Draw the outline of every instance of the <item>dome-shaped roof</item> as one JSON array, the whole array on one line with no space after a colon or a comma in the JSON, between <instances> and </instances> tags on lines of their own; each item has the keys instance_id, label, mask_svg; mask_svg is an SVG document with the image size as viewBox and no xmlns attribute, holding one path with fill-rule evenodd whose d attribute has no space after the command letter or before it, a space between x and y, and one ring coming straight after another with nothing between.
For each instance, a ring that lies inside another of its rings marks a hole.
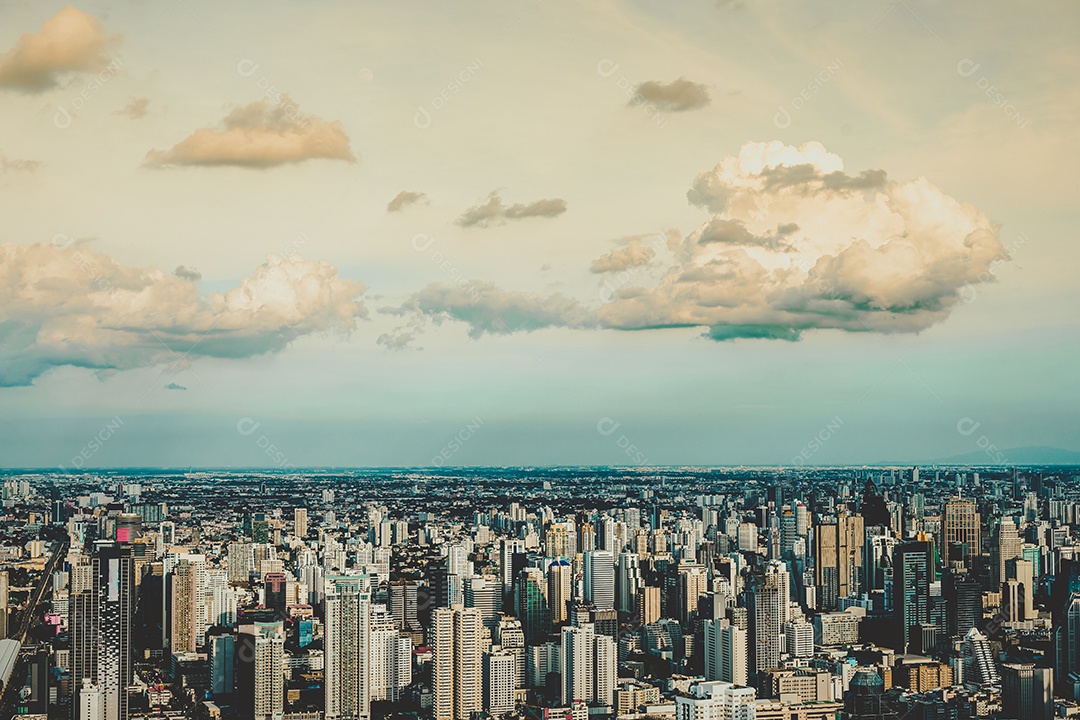
<instances>
[{"instance_id":1,"label":"dome-shaped roof","mask_svg":"<svg viewBox=\"0 0 1080 720\"><path fill-rule=\"evenodd\" d=\"M884 688L884 682L882 678L874 669L865 667L858 669L850 682L850 686L852 691L857 694L880 694Z\"/></svg>"}]
</instances>

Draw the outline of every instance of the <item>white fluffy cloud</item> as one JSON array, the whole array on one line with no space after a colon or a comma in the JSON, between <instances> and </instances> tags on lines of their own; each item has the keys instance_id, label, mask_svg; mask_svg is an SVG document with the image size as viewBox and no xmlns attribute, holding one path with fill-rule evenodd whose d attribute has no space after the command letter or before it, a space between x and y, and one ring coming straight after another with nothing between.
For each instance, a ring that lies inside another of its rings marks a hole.
<instances>
[{"instance_id":1,"label":"white fluffy cloud","mask_svg":"<svg viewBox=\"0 0 1080 720\"><path fill-rule=\"evenodd\" d=\"M590 271L594 273L619 272L649 264L656 252L655 248L643 243L643 237L625 238L621 246L594 260L590 266Z\"/></svg>"},{"instance_id":2,"label":"white fluffy cloud","mask_svg":"<svg viewBox=\"0 0 1080 720\"><path fill-rule=\"evenodd\" d=\"M68 5L44 23L39 32L22 35L13 48L0 56L0 86L31 92L41 92L56 85L60 76L66 73L99 71L107 65L109 52L117 39L109 36L97 18Z\"/></svg>"},{"instance_id":3,"label":"white fluffy cloud","mask_svg":"<svg viewBox=\"0 0 1080 720\"><path fill-rule=\"evenodd\" d=\"M698 176L688 194L691 202L712 212L711 216L685 238L669 235L624 237L617 248L591 262L592 273L618 273L604 280L598 306L590 306L566 296L516 292L482 282L427 286L394 311L400 314L466 322L472 336L556 327L636 330L671 327L703 327L713 339L758 338L796 340L808 329L837 329L856 332L919 332L946 318L968 286L992 279L995 265L1006 259L996 226L978 209L949 196L922 177L905 183L891 181L881 169L846 174L842 160L816 142L797 147L776 143L747 143L739 153ZM649 268L663 272L656 278Z\"/></svg>"},{"instance_id":4,"label":"white fluffy cloud","mask_svg":"<svg viewBox=\"0 0 1080 720\"><path fill-rule=\"evenodd\" d=\"M890 181L882 170L871 170L852 175L845 173L842 160L814 141L798 148L775 142L746 144L739 153L698 176L688 195L692 203L709 209L714 215L688 236L677 254L678 261L654 287L622 287L612 302L598 308L601 324L620 329L705 325L713 338L757 337L797 339L802 331L817 328L889 332L918 332L944 319L958 301L961 288L991 277L989 265L1003 254L996 227L977 209L946 194L923 178L901 183Z\"/></svg>"},{"instance_id":5,"label":"white fluffy cloud","mask_svg":"<svg viewBox=\"0 0 1080 720\"><path fill-rule=\"evenodd\" d=\"M271 256L235 288L223 293L201 294L190 274L123 266L106 255L64 242L24 246L5 244L0 247L0 386L27 385L50 368L66 365L98 369L127 369L204 356L238 358L281 350L297 337L321 331L348 333L366 312L359 299L364 285L340 278L332 265L295 256Z\"/></svg>"},{"instance_id":6,"label":"white fluffy cloud","mask_svg":"<svg viewBox=\"0 0 1080 720\"><path fill-rule=\"evenodd\" d=\"M201 128L168 150L150 150L145 159L145 165L153 167L180 165L211 166L236 166L256 168L266 168L313 159L325 159L355 162L349 140L340 121L328 121L302 113L289 96L283 94L274 102L262 100L235 109L224 118L221 129Z\"/></svg>"}]
</instances>

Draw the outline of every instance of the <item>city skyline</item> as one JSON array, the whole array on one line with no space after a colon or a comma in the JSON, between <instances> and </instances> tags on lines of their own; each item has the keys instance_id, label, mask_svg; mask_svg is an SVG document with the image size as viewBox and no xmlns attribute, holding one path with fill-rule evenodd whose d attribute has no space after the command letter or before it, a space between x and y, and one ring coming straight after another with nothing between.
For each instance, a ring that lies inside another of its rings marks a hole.
<instances>
[{"instance_id":1,"label":"city skyline","mask_svg":"<svg viewBox=\"0 0 1080 720\"><path fill-rule=\"evenodd\" d=\"M1001 1L974 8L922 2L789 4L701 0L672 7L639 2L472 3L462 7L390 2L150 3L45 1L0 7L0 208L6 223L0 242L0 403L0 467L341 467L591 465L678 466L1076 463L1080 379L1064 360L1080 351L1078 246L1070 237L1080 212L1076 5L1052 1L1036 13Z\"/></svg>"}]
</instances>

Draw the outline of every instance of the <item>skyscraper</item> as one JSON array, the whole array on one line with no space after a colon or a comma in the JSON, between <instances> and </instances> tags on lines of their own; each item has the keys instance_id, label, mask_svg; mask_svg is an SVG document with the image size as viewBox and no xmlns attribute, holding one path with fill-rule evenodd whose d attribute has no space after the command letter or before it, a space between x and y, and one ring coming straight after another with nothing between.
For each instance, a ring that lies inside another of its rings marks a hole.
<instances>
[{"instance_id":1,"label":"skyscraper","mask_svg":"<svg viewBox=\"0 0 1080 720\"><path fill-rule=\"evenodd\" d=\"M390 581L388 588L390 605L390 611L399 630L410 632L420 630L417 612L418 608L418 588L415 582L405 579Z\"/></svg>"},{"instance_id":2,"label":"skyscraper","mask_svg":"<svg viewBox=\"0 0 1080 720\"><path fill-rule=\"evenodd\" d=\"M209 636L209 653L211 689L212 695L216 696L231 695L235 688L234 672L235 652L235 637L230 633L222 633Z\"/></svg>"},{"instance_id":3,"label":"skyscraper","mask_svg":"<svg viewBox=\"0 0 1080 720\"><path fill-rule=\"evenodd\" d=\"M480 612L457 605L449 608L439 608L434 612L432 621L434 720L469 720L471 713L483 711L483 684L482 647L483 629Z\"/></svg>"},{"instance_id":4,"label":"skyscraper","mask_svg":"<svg viewBox=\"0 0 1080 720\"><path fill-rule=\"evenodd\" d=\"M101 720L128 720L128 688L132 678L131 636L133 612L135 604L134 565L131 544L111 541L97 541L91 556L72 568L71 606L72 688L74 695L71 707L77 712L81 701L79 695L84 685L83 681L88 680L101 695Z\"/></svg>"},{"instance_id":5,"label":"skyscraper","mask_svg":"<svg viewBox=\"0 0 1080 720\"><path fill-rule=\"evenodd\" d=\"M197 576L201 567L188 559L182 559L173 566L168 578L171 586L170 599L171 606L170 619L170 650L173 654L189 652L195 652L197 645L197 611L201 606L198 595L199 584Z\"/></svg>"},{"instance_id":6,"label":"skyscraper","mask_svg":"<svg viewBox=\"0 0 1080 720\"><path fill-rule=\"evenodd\" d=\"M640 624L644 625L655 622L660 619L661 611L661 588L655 586L643 585L638 592L637 605L637 614Z\"/></svg>"},{"instance_id":7,"label":"skyscraper","mask_svg":"<svg viewBox=\"0 0 1080 720\"><path fill-rule=\"evenodd\" d=\"M981 519L975 502L970 499L955 497L946 502L943 512L942 525L942 547L947 554L949 548L958 545L962 548L962 557L956 559L961 559L968 568L972 568L972 559L981 555Z\"/></svg>"},{"instance_id":8,"label":"skyscraper","mask_svg":"<svg viewBox=\"0 0 1080 720\"><path fill-rule=\"evenodd\" d=\"M611 552L606 550L584 552L584 566L585 600L592 603L599 609L613 609L615 605L615 585L614 558Z\"/></svg>"},{"instance_id":9,"label":"skyscraper","mask_svg":"<svg viewBox=\"0 0 1080 720\"><path fill-rule=\"evenodd\" d=\"M639 555L632 553L623 553L619 555L617 577L617 596L616 600L619 611L632 614L636 608L638 590L643 584L643 579L641 571Z\"/></svg>"},{"instance_id":10,"label":"skyscraper","mask_svg":"<svg viewBox=\"0 0 1080 720\"><path fill-rule=\"evenodd\" d=\"M782 561L774 560L769 562L763 575L756 576L748 597L750 608L750 615L753 620L751 646L752 669L756 673L779 666L781 657L781 645L782 627L787 620L789 597L789 575L786 564Z\"/></svg>"},{"instance_id":11,"label":"skyscraper","mask_svg":"<svg viewBox=\"0 0 1080 720\"><path fill-rule=\"evenodd\" d=\"M1025 720L1051 720L1054 716L1053 681L1052 669L1037 667L1032 664L1004 664L1002 668L1002 717L1021 718Z\"/></svg>"},{"instance_id":12,"label":"skyscraper","mask_svg":"<svg viewBox=\"0 0 1080 720\"><path fill-rule=\"evenodd\" d=\"M562 690L562 702L567 705L575 701L596 702L611 706L614 698L617 660L614 640L609 636L596 633L592 624L587 623L576 627L564 627L561 634Z\"/></svg>"},{"instance_id":13,"label":"skyscraper","mask_svg":"<svg viewBox=\"0 0 1080 720\"><path fill-rule=\"evenodd\" d=\"M484 680L483 684L485 689L484 708L489 715L496 717L513 711L515 707L515 692L517 688L518 666L520 654L505 650L493 650L484 654Z\"/></svg>"},{"instance_id":14,"label":"skyscraper","mask_svg":"<svg viewBox=\"0 0 1080 720\"><path fill-rule=\"evenodd\" d=\"M325 670L325 716L327 720L369 718L371 696L369 663L371 610L370 579L367 575L326 576L326 622L324 656Z\"/></svg>"},{"instance_id":15,"label":"skyscraper","mask_svg":"<svg viewBox=\"0 0 1080 720\"><path fill-rule=\"evenodd\" d=\"M824 610L837 610L839 599L856 595L863 589L860 577L863 571L863 547L865 540L863 519L860 515L843 513L837 517L828 519L815 527L815 583L818 589L818 608Z\"/></svg>"},{"instance_id":16,"label":"skyscraper","mask_svg":"<svg viewBox=\"0 0 1080 720\"><path fill-rule=\"evenodd\" d=\"M294 534L301 539L306 538L308 531L308 518L307 509L299 507L294 509Z\"/></svg>"},{"instance_id":17,"label":"skyscraper","mask_svg":"<svg viewBox=\"0 0 1080 720\"><path fill-rule=\"evenodd\" d=\"M568 616L568 608L572 596L573 586L572 568L566 560L560 558L552 561L548 567L547 576L547 596L552 622L557 625L565 622Z\"/></svg>"},{"instance_id":18,"label":"skyscraper","mask_svg":"<svg viewBox=\"0 0 1080 720\"><path fill-rule=\"evenodd\" d=\"M722 681L745 686L748 680L748 651L746 630L732 625L723 618L703 621L704 640L705 679L709 681Z\"/></svg>"},{"instance_id":19,"label":"skyscraper","mask_svg":"<svg viewBox=\"0 0 1080 720\"><path fill-rule=\"evenodd\" d=\"M475 608L480 610L483 623L492 635L496 632L503 601L503 586L493 578L474 576L467 580L464 587L464 605L468 608Z\"/></svg>"},{"instance_id":20,"label":"skyscraper","mask_svg":"<svg viewBox=\"0 0 1080 720\"><path fill-rule=\"evenodd\" d=\"M283 623L279 621L264 622L256 621L241 624L238 629L234 653L236 660L235 678L236 684L236 702L239 715L245 720L272 720L284 711L284 648L285 636Z\"/></svg>"},{"instance_id":21,"label":"skyscraper","mask_svg":"<svg viewBox=\"0 0 1080 720\"><path fill-rule=\"evenodd\" d=\"M1006 562L1006 579L1016 581L1020 587L1020 604L1023 610L1017 615L1017 620L1035 620L1038 616L1038 612L1034 605L1034 571L1032 562L1020 557L1015 557Z\"/></svg>"},{"instance_id":22,"label":"skyscraper","mask_svg":"<svg viewBox=\"0 0 1080 720\"><path fill-rule=\"evenodd\" d=\"M543 571L538 568L525 568L519 572L515 588L515 615L521 620L526 642L531 645L540 642L547 636L551 626L549 606L546 595L546 581Z\"/></svg>"},{"instance_id":23,"label":"skyscraper","mask_svg":"<svg viewBox=\"0 0 1080 720\"><path fill-rule=\"evenodd\" d=\"M1011 517L1003 517L998 525L997 534L997 541L995 549L996 562L992 564L992 581L996 587L1006 580L1006 564L1009 560L1020 556L1023 544L1018 534L1016 525Z\"/></svg>"},{"instance_id":24,"label":"skyscraper","mask_svg":"<svg viewBox=\"0 0 1080 720\"><path fill-rule=\"evenodd\" d=\"M7 638L8 630L9 596L9 580L8 571L0 571L0 639Z\"/></svg>"},{"instance_id":25,"label":"skyscraper","mask_svg":"<svg viewBox=\"0 0 1080 720\"><path fill-rule=\"evenodd\" d=\"M930 622L929 607L929 587L934 569L933 564L932 545L927 539L921 538L916 540L898 545L894 551L893 574L893 607L897 623L897 638L896 651L901 652L908 652L912 637L912 630Z\"/></svg>"},{"instance_id":26,"label":"skyscraper","mask_svg":"<svg viewBox=\"0 0 1080 720\"><path fill-rule=\"evenodd\" d=\"M400 699L403 689L411 683L411 664L412 642L410 638L400 636L395 621L384 605L374 605L371 612L369 654L370 701L396 701Z\"/></svg>"}]
</instances>

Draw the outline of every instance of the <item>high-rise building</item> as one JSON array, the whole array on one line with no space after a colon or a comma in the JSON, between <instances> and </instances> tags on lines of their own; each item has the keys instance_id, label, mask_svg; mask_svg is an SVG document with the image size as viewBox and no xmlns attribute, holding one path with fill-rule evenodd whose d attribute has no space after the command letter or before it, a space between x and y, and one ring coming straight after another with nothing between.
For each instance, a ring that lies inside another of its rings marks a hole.
<instances>
[{"instance_id":1,"label":"high-rise building","mask_svg":"<svg viewBox=\"0 0 1080 720\"><path fill-rule=\"evenodd\" d=\"M362 719L370 716L371 689L370 671L371 583L368 575L337 575L325 577L326 592L325 603L326 624L324 651L325 720L343 720Z\"/></svg>"},{"instance_id":2,"label":"high-rise building","mask_svg":"<svg viewBox=\"0 0 1080 720\"><path fill-rule=\"evenodd\" d=\"M515 587L515 614L521 621L527 644L542 642L549 632L551 627L549 604L546 595L546 579L542 570L538 568L525 568L519 573Z\"/></svg>"},{"instance_id":3,"label":"high-rise building","mask_svg":"<svg viewBox=\"0 0 1080 720\"><path fill-rule=\"evenodd\" d=\"M198 575L202 569L202 565L187 559L182 559L173 566L168 576L171 587L170 598L171 607L170 618L170 651L174 654L195 652L197 645L197 614L202 606L199 595L200 585Z\"/></svg>"},{"instance_id":4,"label":"high-rise building","mask_svg":"<svg viewBox=\"0 0 1080 720\"><path fill-rule=\"evenodd\" d=\"M963 674L964 682L985 685L994 685L1000 683L1000 676L998 672L994 652L987 638L976 628L972 628L965 636L961 644L961 661L963 665Z\"/></svg>"},{"instance_id":5,"label":"high-rise building","mask_svg":"<svg viewBox=\"0 0 1080 720\"><path fill-rule=\"evenodd\" d=\"M519 539L503 539L500 550L500 568L502 581L508 596L513 585L518 572L524 567L523 561L526 550L524 541Z\"/></svg>"},{"instance_id":6,"label":"high-rise building","mask_svg":"<svg viewBox=\"0 0 1080 720\"><path fill-rule=\"evenodd\" d=\"M374 605L371 612L369 650L370 701L399 701L405 688L411 683L412 640L399 634L395 621L384 605Z\"/></svg>"},{"instance_id":7,"label":"high-rise building","mask_svg":"<svg viewBox=\"0 0 1080 720\"><path fill-rule=\"evenodd\" d=\"M1018 533L1016 525L1011 517L1002 517L998 525L997 532L997 541L994 547L995 562L991 564L992 575L991 580L995 587L999 585L1007 579L1006 570L1006 564L1009 560L1021 556L1023 543Z\"/></svg>"},{"instance_id":8,"label":"high-rise building","mask_svg":"<svg viewBox=\"0 0 1080 720\"><path fill-rule=\"evenodd\" d=\"M781 640L783 624L788 621L789 591L789 575L785 561L773 560L768 563L764 574L754 578L754 583L748 595L750 615L752 619L750 645L753 672L757 673L779 666L781 658Z\"/></svg>"},{"instance_id":9,"label":"high-rise building","mask_svg":"<svg viewBox=\"0 0 1080 720\"><path fill-rule=\"evenodd\" d=\"M598 609L613 609L615 605L615 583L614 560L612 553L606 550L584 552L584 591L585 601L593 603Z\"/></svg>"},{"instance_id":10,"label":"high-rise building","mask_svg":"<svg viewBox=\"0 0 1080 720\"><path fill-rule=\"evenodd\" d=\"M209 636L209 656L211 688L211 692L214 697L231 695L235 688L234 672L235 654L235 637L230 633L220 633Z\"/></svg>"},{"instance_id":11,"label":"high-rise building","mask_svg":"<svg viewBox=\"0 0 1080 720\"><path fill-rule=\"evenodd\" d=\"M236 704L239 716L245 720L272 720L284 712L284 650L285 634L282 620L266 622L257 621L241 623L238 630L234 652L236 663L234 676L236 684Z\"/></svg>"},{"instance_id":12,"label":"high-rise building","mask_svg":"<svg viewBox=\"0 0 1080 720\"><path fill-rule=\"evenodd\" d=\"M1053 671L1049 668L1037 667L1032 664L1004 664L1002 668L1002 717L1019 718L1026 720L1051 720L1054 716L1054 700Z\"/></svg>"},{"instance_id":13,"label":"high-rise building","mask_svg":"<svg viewBox=\"0 0 1080 720\"><path fill-rule=\"evenodd\" d=\"M609 636L596 633L592 624L587 623L576 627L563 627L561 641L562 704L567 705L575 701L594 702L609 706L613 704L616 678L617 656L614 640Z\"/></svg>"},{"instance_id":14,"label":"high-rise building","mask_svg":"<svg viewBox=\"0 0 1080 720\"><path fill-rule=\"evenodd\" d=\"M748 654L747 631L731 624L723 618L703 621L704 640L705 679L709 681L722 681L742 686L746 686L748 679Z\"/></svg>"},{"instance_id":15,"label":"high-rise building","mask_svg":"<svg viewBox=\"0 0 1080 720\"><path fill-rule=\"evenodd\" d=\"M696 563L681 562L677 569L677 577L676 592L678 600L677 611L677 618L685 628L691 628L697 613L699 600L708 590L708 576L704 566Z\"/></svg>"},{"instance_id":16,"label":"high-rise building","mask_svg":"<svg viewBox=\"0 0 1080 720\"><path fill-rule=\"evenodd\" d=\"M421 630L417 612L418 606L418 588L415 582L405 579L390 581L388 588L390 607L390 611L399 630L410 632Z\"/></svg>"},{"instance_id":17,"label":"high-rise building","mask_svg":"<svg viewBox=\"0 0 1080 720\"><path fill-rule=\"evenodd\" d=\"M932 543L925 538L897 545L894 552L893 571L893 607L896 618L897 645L896 651L906 653L912 647L913 633L917 628L930 622L930 585L934 571Z\"/></svg>"},{"instance_id":18,"label":"high-rise building","mask_svg":"<svg viewBox=\"0 0 1080 720\"><path fill-rule=\"evenodd\" d=\"M842 513L838 517L828 519L815 527L815 583L817 587L818 608L827 611L838 609L839 599L858 595L862 590L861 576L863 572L863 549L865 538L862 515Z\"/></svg>"},{"instance_id":19,"label":"high-rise building","mask_svg":"<svg viewBox=\"0 0 1080 720\"><path fill-rule=\"evenodd\" d=\"M756 691L749 687L738 687L726 682L701 682L691 686L689 694L675 696L675 720L754 720L755 716Z\"/></svg>"},{"instance_id":20,"label":"high-rise building","mask_svg":"<svg viewBox=\"0 0 1080 720\"><path fill-rule=\"evenodd\" d=\"M306 538L308 531L308 514L306 508L299 507L294 509L294 534L301 539Z\"/></svg>"},{"instance_id":21,"label":"high-rise building","mask_svg":"<svg viewBox=\"0 0 1080 720\"><path fill-rule=\"evenodd\" d=\"M484 710L493 718L515 711L515 693L518 687L518 664L523 655L509 650L493 649L484 654Z\"/></svg>"},{"instance_id":22,"label":"high-rise building","mask_svg":"<svg viewBox=\"0 0 1080 720\"><path fill-rule=\"evenodd\" d=\"M891 566L893 555L897 540L889 531L874 533L868 531L865 539L864 556L864 578L865 582L864 591L885 590Z\"/></svg>"},{"instance_id":23,"label":"high-rise building","mask_svg":"<svg viewBox=\"0 0 1080 720\"><path fill-rule=\"evenodd\" d=\"M639 621L642 625L650 624L659 620L662 612L661 588L656 586L644 585L639 590L637 601L637 614Z\"/></svg>"},{"instance_id":24,"label":"high-rise building","mask_svg":"<svg viewBox=\"0 0 1080 720\"><path fill-rule=\"evenodd\" d=\"M104 696L100 688L88 678L83 678L80 687L77 692L76 720L104 720Z\"/></svg>"},{"instance_id":25,"label":"high-rise building","mask_svg":"<svg viewBox=\"0 0 1080 720\"><path fill-rule=\"evenodd\" d=\"M634 553L621 553L618 558L616 603L619 611L631 614L636 610L638 591L644 584L641 569L639 556Z\"/></svg>"},{"instance_id":26,"label":"high-rise building","mask_svg":"<svg viewBox=\"0 0 1080 720\"><path fill-rule=\"evenodd\" d=\"M963 636L982 619L982 588L977 579L961 567L947 569L942 578L942 593L946 600L948 616L947 629L950 636Z\"/></svg>"},{"instance_id":27,"label":"high-rise building","mask_svg":"<svg viewBox=\"0 0 1080 720\"><path fill-rule=\"evenodd\" d=\"M265 574L264 579L264 606L268 609L284 612L287 606L286 590L287 580L286 574L282 572L270 572Z\"/></svg>"},{"instance_id":28,"label":"high-rise building","mask_svg":"<svg viewBox=\"0 0 1080 720\"><path fill-rule=\"evenodd\" d=\"M227 561L229 583L247 583L255 569L254 547L248 543L229 543Z\"/></svg>"},{"instance_id":29,"label":"high-rise building","mask_svg":"<svg viewBox=\"0 0 1080 720\"><path fill-rule=\"evenodd\" d=\"M482 659L484 631L480 611L459 606L440 608L434 612L432 621L434 720L469 720L472 713L483 711L483 670Z\"/></svg>"},{"instance_id":30,"label":"high-rise building","mask_svg":"<svg viewBox=\"0 0 1080 720\"><path fill-rule=\"evenodd\" d=\"M72 689L72 708L78 709L82 703L79 695L86 679L101 696L101 720L128 720L128 688L132 679L132 658L131 637L135 595L134 563L131 544L121 542L97 541L91 555L72 567L71 576L70 614Z\"/></svg>"},{"instance_id":31,"label":"high-rise building","mask_svg":"<svg viewBox=\"0 0 1080 720\"><path fill-rule=\"evenodd\" d=\"M9 580L8 571L0 571L0 639L5 639L8 635L9 594Z\"/></svg>"},{"instance_id":32,"label":"high-rise building","mask_svg":"<svg viewBox=\"0 0 1080 720\"><path fill-rule=\"evenodd\" d=\"M975 502L970 499L955 497L947 501L943 510L942 527L942 548L946 550L955 546L961 547L961 559L968 568L972 568L973 558L981 555L981 518Z\"/></svg>"},{"instance_id":33,"label":"high-rise building","mask_svg":"<svg viewBox=\"0 0 1080 720\"><path fill-rule=\"evenodd\" d=\"M814 628L811 623L801 620L789 622L785 625L786 652L793 657L800 658L812 657L814 653Z\"/></svg>"},{"instance_id":34,"label":"high-rise building","mask_svg":"<svg viewBox=\"0 0 1080 720\"><path fill-rule=\"evenodd\" d=\"M1006 580L1015 580L1019 586L1020 604L1022 611L1017 613L1017 620L1033 620L1038 618L1038 612L1034 605L1034 570L1032 562L1019 556L1006 561Z\"/></svg>"},{"instance_id":35,"label":"high-rise building","mask_svg":"<svg viewBox=\"0 0 1080 720\"><path fill-rule=\"evenodd\" d=\"M572 569L568 561L560 558L552 561L548 567L547 574L547 596L552 622L557 625L566 621L568 617L568 610L573 590L573 578Z\"/></svg>"},{"instance_id":36,"label":"high-rise building","mask_svg":"<svg viewBox=\"0 0 1080 720\"><path fill-rule=\"evenodd\" d=\"M493 636L497 628L503 602L503 587L496 579L480 576L475 576L467 579L464 588L464 604L466 608L475 608L480 610L483 624Z\"/></svg>"}]
</instances>

